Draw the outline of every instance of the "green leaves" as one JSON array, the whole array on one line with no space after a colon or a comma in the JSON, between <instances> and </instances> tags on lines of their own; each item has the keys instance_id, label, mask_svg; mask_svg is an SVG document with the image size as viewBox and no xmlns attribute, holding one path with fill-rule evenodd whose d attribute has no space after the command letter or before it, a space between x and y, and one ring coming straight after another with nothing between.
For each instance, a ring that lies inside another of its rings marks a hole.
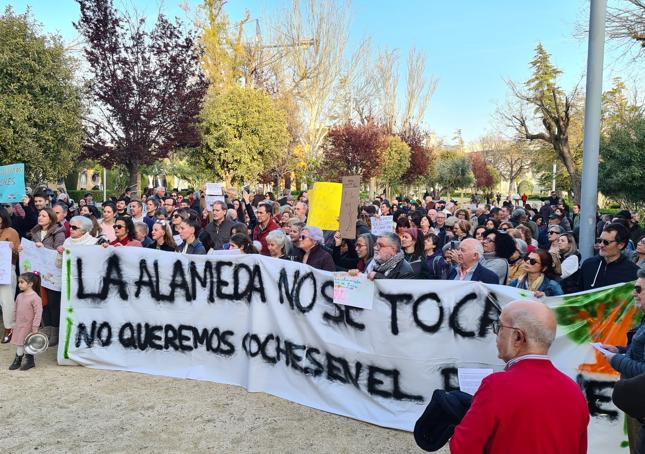
<instances>
[{"instance_id":1,"label":"green leaves","mask_svg":"<svg viewBox=\"0 0 645 454\"><path fill-rule=\"evenodd\" d=\"M233 86L222 93L210 95L205 102L202 114L201 129L204 146L191 154L212 178L238 183L256 180L265 169L270 168L272 163L279 158L282 153L286 153L290 138L287 128L286 114L272 98L264 92L253 88Z\"/></svg>"},{"instance_id":2,"label":"green leaves","mask_svg":"<svg viewBox=\"0 0 645 454\"><path fill-rule=\"evenodd\" d=\"M48 181L55 181L68 173L72 168L79 153L82 139L80 89L74 82L74 62L66 53L58 37L39 34L38 27L28 15L15 16L9 7L0 18L0 165L23 161L26 166L26 178L29 184Z\"/></svg>"},{"instance_id":3,"label":"green leaves","mask_svg":"<svg viewBox=\"0 0 645 454\"><path fill-rule=\"evenodd\" d=\"M633 116L624 123L615 125L609 132L608 136L602 139L600 150L601 163L599 167L598 185L601 192L607 196L631 204L642 206L645 199L645 186L643 182L645 178L645 115L641 114Z\"/></svg>"},{"instance_id":4,"label":"green leaves","mask_svg":"<svg viewBox=\"0 0 645 454\"><path fill-rule=\"evenodd\" d=\"M389 136L387 139L387 147L385 150L382 171L382 179L389 187L398 187L402 176L406 173L410 165L410 157L411 153L410 148L403 140L396 136Z\"/></svg>"},{"instance_id":5,"label":"green leaves","mask_svg":"<svg viewBox=\"0 0 645 454\"><path fill-rule=\"evenodd\" d=\"M469 187L474 181L473 175L468 158L461 153L447 151L441 153L436 164L437 181L441 186L449 191Z\"/></svg>"}]
</instances>

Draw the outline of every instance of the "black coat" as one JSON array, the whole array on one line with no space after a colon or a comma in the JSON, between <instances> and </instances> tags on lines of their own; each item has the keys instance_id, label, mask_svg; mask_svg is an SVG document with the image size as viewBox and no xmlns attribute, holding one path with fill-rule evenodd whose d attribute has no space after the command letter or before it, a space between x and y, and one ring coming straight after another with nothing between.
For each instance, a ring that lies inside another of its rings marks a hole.
<instances>
[{"instance_id":1,"label":"black coat","mask_svg":"<svg viewBox=\"0 0 645 454\"><path fill-rule=\"evenodd\" d=\"M632 262L625 256L621 254L619 259L611 263L607 264L604 258L600 256L591 257L583 262L580 270L579 291L590 290L588 289L598 288L620 283L630 282L636 280L638 268L636 264Z\"/></svg>"}]
</instances>

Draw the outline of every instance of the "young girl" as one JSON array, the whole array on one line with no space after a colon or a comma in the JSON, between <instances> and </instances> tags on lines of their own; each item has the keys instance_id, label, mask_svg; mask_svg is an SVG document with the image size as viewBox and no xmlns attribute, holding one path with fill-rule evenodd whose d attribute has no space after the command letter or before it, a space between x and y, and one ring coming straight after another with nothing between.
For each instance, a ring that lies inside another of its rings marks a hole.
<instances>
[{"instance_id":1,"label":"young girl","mask_svg":"<svg viewBox=\"0 0 645 454\"><path fill-rule=\"evenodd\" d=\"M39 297L40 289L40 277L38 273L27 272L20 275L18 279L18 286L21 292L16 299L15 305L13 334L11 340L11 344L15 345L17 349L16 356L8 370L15 370L19 368L23 371L35 367L34 356L27 354L25 359L25 363L22 364L24 352L24 340L29 333L37 333L41 322L42 312L43 311L41 298Z\"/></svg>"}]
</instances>

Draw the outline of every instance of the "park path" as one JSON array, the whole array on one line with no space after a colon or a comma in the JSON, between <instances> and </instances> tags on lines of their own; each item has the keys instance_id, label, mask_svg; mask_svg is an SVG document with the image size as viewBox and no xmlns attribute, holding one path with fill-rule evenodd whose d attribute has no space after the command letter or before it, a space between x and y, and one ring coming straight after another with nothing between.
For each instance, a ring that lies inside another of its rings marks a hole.
<instances>
[{"instance_id":1,"label":"park path","mask_svg":"<svg viewBox=\"0 0 645 454\"><path fill-rule=\"evenodd\" d=\"M105 371L86 368L57 366L53 348L36 359L37 367L27 372L7 370L15 352L12 346L0 345L0 413L1 421L0 453L35 452L43 453L79 452L110 453L146 450L161 452L272 453L421 453L411 433L387 429L302 406L262 393L249 393L239 387L200 381L179 379L116 371ZM440 453L447 454L449 449L445 448Z\"/></svg>"}]
</instances>

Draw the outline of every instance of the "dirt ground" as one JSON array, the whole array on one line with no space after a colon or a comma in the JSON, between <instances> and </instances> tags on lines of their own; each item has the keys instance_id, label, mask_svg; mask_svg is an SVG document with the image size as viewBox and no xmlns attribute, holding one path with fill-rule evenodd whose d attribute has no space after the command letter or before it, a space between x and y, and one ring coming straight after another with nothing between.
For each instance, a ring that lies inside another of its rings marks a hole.
<instances>
[{"instance_id":1,"label":"dirt ground","mask_svg":"<svg viewBox=\"0 0 645 454\"><path fill-rule=\"evenodd\" d=\"M270 453L379 453L424 452L416 446L411 433L388 429L313 409L261 393L249 393L243 388L206 382L115 371L105 371L79 367L57 366L55 358L55 349L51 349L36 358L36 368L29 371L8 371L16 350L9 344L2 344L0 350L0 453L35 452L81 452L106 453L131 452L144 449L163 452ZM445 447L440 453L446 454L450 451Z\"/></svg>"}]
</instances>

